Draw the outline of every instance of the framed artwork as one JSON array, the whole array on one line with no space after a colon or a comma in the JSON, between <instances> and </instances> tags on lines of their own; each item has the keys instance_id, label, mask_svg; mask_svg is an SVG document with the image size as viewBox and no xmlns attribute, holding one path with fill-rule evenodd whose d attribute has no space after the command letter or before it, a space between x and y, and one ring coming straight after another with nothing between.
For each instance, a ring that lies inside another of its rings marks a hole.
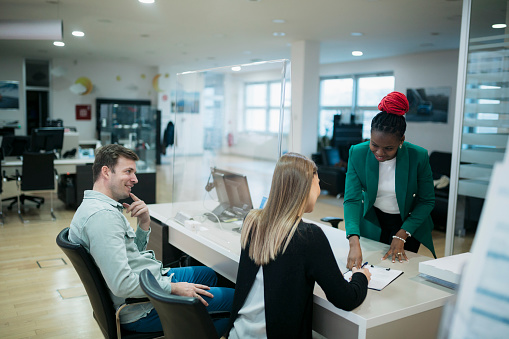
<instances>
[{"instance_id":1,"label":"framed artwork","mask_svg":"<svg viewBox=\"0 0 509 339\"><path fill-rule=\"evenodd\" d=\"M89 104L87 105L76 105L76 109L75 107L76 113L76 120L91 120L91 105Z\"/></svg>"},{"instance_id":2,"label":"framed artwork","mask_svg":"<svg viewBox=\"0 0 509 339\"><path fill-rule=\"evenodd\" d=\"M176 99L171 101L171 112L184 113L192 113L196 114L199 113L200 104L199 99L200 101L200 92L172 91L171 96Z\"/></svg>"},{"instance_id":3,"label":"framed artwork","mask_svg":"<svg viewBox=\"0 0 509 339\"><path fill-rule=\"evenodd\" d=\"M0 81L0 109L5 110L19 110L19 81Z\"/></svg>"},{"instance_id":4,"label":"framed artwork","mask_svg":"<svg viewBox=\"0 0 509 339\"><path fill-rule=\"evenodd\" d=\"M406 115L406 120L410 122L432 122L447 123L448 117L449 100L451 93L451 87L431 87L427 88L411 88L407 89L407 96L410 108Z\"/></svg>"}]
</instances>

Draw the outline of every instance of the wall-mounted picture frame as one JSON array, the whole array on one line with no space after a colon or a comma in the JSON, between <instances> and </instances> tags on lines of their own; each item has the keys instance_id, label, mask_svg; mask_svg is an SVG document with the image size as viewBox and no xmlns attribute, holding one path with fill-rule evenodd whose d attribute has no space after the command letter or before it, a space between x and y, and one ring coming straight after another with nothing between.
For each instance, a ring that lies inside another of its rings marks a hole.
<instances>
[{"instance_id":1,"label":"wall-mounted picture frame","mask_svg":"<svg viewBox=\"0 0 509 339\"><path fill-rule=\"evenodd\" d=\"M175 100L171 100L171 112L182 113L191 113L195 114L199 113L200 105L200 93L198 92L174 91L173 90L171 95Z\"/></svg>"},{"instance_id":2,"label":"wall-mounted picture frame","mask_svg":"<svg viewBox=\"0 0 509 339\"><path fill-rule=\"evenodd\" d=\"M442 87L410 88L407 89L407 96L409 103L409 110L406 115L406 120L409 122L428 122L447 123L450 97L451 93L451 87L447 87Z\"/></svg>"},{"instance_id":3,"label":"wall-mounted picture frame","mask_svg":"<svg viewBox=\"0 0 509 339\"><path fill-rule=\"evenodd\" d=\"M8 80L0 81L0 110L19 110L19 81L6 81Z\"/></svg>"}]
</instances>

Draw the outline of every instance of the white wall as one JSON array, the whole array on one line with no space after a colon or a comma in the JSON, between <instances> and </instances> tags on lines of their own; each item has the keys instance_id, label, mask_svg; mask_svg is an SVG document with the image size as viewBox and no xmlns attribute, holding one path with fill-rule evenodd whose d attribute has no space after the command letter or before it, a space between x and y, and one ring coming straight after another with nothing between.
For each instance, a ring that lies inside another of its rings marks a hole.
<instances>
[{"instance_id":1,"label":"white wall","mask_svg":"<svg viewBox=\"0 0 509 339\"><path fill-rule=\"evenodd\" d=\"M0 110L0 121L3 123L15 121L18 121L21 126L16 132L17 135L24 135L26 130L25 95L25 88L23 78L23 60L19 58L15 57L2 56L0 64L0 80L4 80L19 81L19 110Z\"/></svg>"},{"instance_id":2,"label":"white wall","mask_svg":"<svg viewBox=\"0 0 509 339\"><path fill-rule=\"evenodd\" d=\"M449 113L447 123L434 123L428 122L424 123L410 122L407 125L406 140L425 148L430 152L435 150L447 152L452 152L452 146L454 115L458 62L458 49L438 52L422 53L389 58L378 59L355 62L321 65L320 76L357 74L392 71L395 77L395 90L406 94L406 88L435 87L451 87L451 96L449 102Z\"/></svg>"},{"instance_id":3,"label":"white wall","mask_svg":"<svg viewBox=\"0 0 509 339\"><path fill-rule=\"evenodd\" d=\"M52 90L51 95L50 114L53 119L63 119L65 126L76 126L80 134L80 140L96 139L96 110L95 103L97 98L103 98L133 100L151 100L153 106L157 105L157 92L152 83L154 77L157 73L157 67L139 65L119 62L79 60L61 59L54 59L52 63L52 68L60 68L64 70L65 74L59 77L52 76L51 86ZM86 95L73 94L69 89L79 77L88 77L94 86L92 92ZM81 104L92 104L92 120L76 120L75 106Z\"/></svg>"}]
</instances>

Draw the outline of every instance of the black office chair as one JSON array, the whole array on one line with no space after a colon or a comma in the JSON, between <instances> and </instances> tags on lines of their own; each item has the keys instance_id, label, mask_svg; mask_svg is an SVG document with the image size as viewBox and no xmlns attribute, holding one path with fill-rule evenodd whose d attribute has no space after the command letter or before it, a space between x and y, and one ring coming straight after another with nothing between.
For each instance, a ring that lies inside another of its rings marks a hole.
<instances>
[{"instance_id":1,"label":"black office chair","mask_svg":"<svg viewBox=\"0 0 509 339\"><path fill-rule=\"evenodd\" d=\"M224 312L208 313L205 307L199 299L191 297L186 297L174 295L168 293L162 289L157 281L150 271L146 269L140 273L140 284L143 290L156 310L162 323L165 339L178 338L190 338L213 339L219 338L212 320L214 318L229 318L230 312Z\"/></svg>"},{"instance_id":2,"label":"black office chair","mask_svg":"<svg viewBox=\"0 0 509 339\"><path fill-rule=\"evenodd\" d=\"M38 209L45 201L44 197L31 196L23 194L20 192L31 191L46 191L50 192L50 196L51 206L50 211L52 220L56 220L53 208L53 195L58 177L54 167L54 156L52 152L41 153L35 152L26 152L23 154L22 169L21 176L17 171L18 189L18 194L17 201L14 201L9 205L9 211L16 202L18 206L18 215L22 222L28 222L28 220L25 221L21 213L21 208L27 200L35 203Z\"/></svg>"},{"instance_id":3,"label":"black office chair","mask_svg":"<svg viewBox=\"0 0 509 339\"><path fill-rule=\"evenodd\" d=\"M340 151L334 147L324 147L321 152L322 156L321 162L318 166L318 176L320 180L320 188L328 192L328 194L336 196L344 194L346 173L346 163L341 162Z\"/></svg>"},{"instance_id":4,"label":"black office chair","mask_svg":"<svg viewBox=\"0 0 509 339\"><path fill-rule=\"evenodd\" d=\"M79 276L85 288L93 309L93 315L106 339L111 339L116 338L131 339L154 338L163 337L163 332L145 333L139 333L126 331L120 327L119 316L120 311L126 306L141 303L149 302L147 298L137 299L132 298L126 299L126 304L121 306L115 311L106 283L92 257L83 246L73 243L68 240L69 228L64 228L58 235L56 239L57 244L67 256L71 262Z\"/></svg>"},{"instance_id":5,"label":"black office chair","mask_svg":"<svg viewBox=\"0 0 509 339\"><path fill-rule=\"evenodd\" d=\"M3 181L6 181L5 177L3 174L1 166L1 161L0 163L0 225L3 225L4 223L3 209L3 205L1 196L3 192Z\"/></svg>"}]
</instances>

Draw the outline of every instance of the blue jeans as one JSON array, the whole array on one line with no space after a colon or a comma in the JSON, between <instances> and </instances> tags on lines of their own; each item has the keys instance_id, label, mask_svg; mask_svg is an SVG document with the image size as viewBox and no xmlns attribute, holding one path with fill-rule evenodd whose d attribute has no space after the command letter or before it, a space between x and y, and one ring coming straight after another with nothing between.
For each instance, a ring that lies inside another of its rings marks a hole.
<instances>
[{"instance_id":1,"label":"blue jeans","mask_svg":"<svg viewBox=\"0 0 509 339\"><path fill-rule=\"evenodd\" d=\"M217 282L217 277L215 273L211 268L203 266L193 266L189 267L173 268L169 271L168 275L174 274L172 278L172 282L186 282L206 285L210 287L209 293L213 294L214 298L202 296L205 301L210 305L207 308L208 312L221 311L231 312L234 290L230 288L214 287ZM163 331L162 326L157 312L154 308L148 315L134 322L120 325L126 330L134 332L154 332ZM219 336L223 335L228 323L229 318L220 319L214 320L214 325Z\"/></svg>"}]
</instances>

